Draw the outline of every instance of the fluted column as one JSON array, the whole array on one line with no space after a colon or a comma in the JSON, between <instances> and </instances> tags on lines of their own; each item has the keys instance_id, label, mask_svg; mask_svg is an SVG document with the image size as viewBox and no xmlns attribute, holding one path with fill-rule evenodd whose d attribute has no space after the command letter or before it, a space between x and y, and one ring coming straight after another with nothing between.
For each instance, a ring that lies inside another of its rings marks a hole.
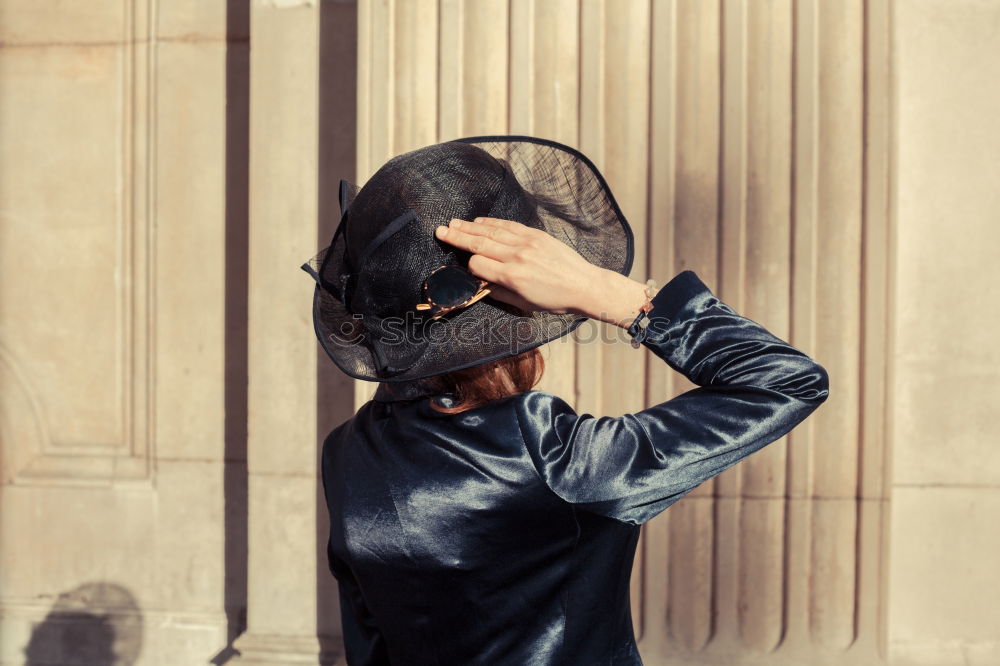
<instances>
[{"instance_id":1,"label":"fluted column","mask_svg":"<svg viewBox=\"0 0 1000 666\"><path fill-rule=\"evenodd\" d=\"M317 567L316 342L311 333L311 302L308 278L298 267L316 252L317 222L319 7L315 1L257 1L251 7L249 276L248 395L248 594L247 631L235 643L242 664L319 664L320 645L317 636L316 571Z\"/></svg>"}]
</instances>

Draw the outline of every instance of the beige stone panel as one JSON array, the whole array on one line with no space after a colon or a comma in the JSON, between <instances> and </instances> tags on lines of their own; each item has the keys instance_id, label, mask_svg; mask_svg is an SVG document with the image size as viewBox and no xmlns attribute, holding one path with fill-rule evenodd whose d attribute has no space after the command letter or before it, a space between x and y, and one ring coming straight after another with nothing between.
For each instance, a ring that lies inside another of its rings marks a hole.
<instances>
[{"instance_id":1,"label":"beige stone panel","mask_svg":"<svg viewBox=\"0 0 1000 666\"><path fill-rule=\"evenodd\" d=\"M302 35L316 35L314 9L295 7L267 12L253 20L268 23L255 36L251 63L250 237L249 314L249 425L252 472L314 474L316 437L316 341L312 331L311 295L299 266L315 254L317 231L316 135L317 129L315 75L315 59L308 56L309 48ZM287 47L292 41L300 45L295 50Z\"/></svg>"},{"instance_id":2,"label":"beige stone panel","mask_svg":"<svg viewBox=\"0 0 1000 666\"><path fill-rule=\"evenodd\" d=\"M1000 371L987 365L967 370L954 368L938 359L923 361L901 361L896 371L894 437L898 454L893 462L893 476L896 483L915 484L1000 484L1000 447L997 435L996 407L1000 393Z\"/></svg>"},{"instance_id":3,"label":"beige stone panel","mask_svg":"<svg viewBox=\"0 0 1000 666\"><path fill-rule=\"evenodd\" d=\"M641 538L643 570L642 623L636 630L642 637L638 640L639 650L644 656L664 651L669 629L670 551L671 511L661 513L643 526Z\"/></svg>"},{"instance_id":4,"label":"beige stone panel","mask_svg":"<svg viewBox=\"0 0 1000 666\"><path fill-rule=\"evenodd\" d=\"M144 617L145 627L142 656L136 666L176 666L181 663L203 663L220 652L220 647L226 644L225 616L213 623L214 616L180 612L174 613L166 612Z\"/></svg>"},{"instance_id":5,"label":"beige stone panel","mask_svg":"<svg viewBox=\"0 0 1000 666\"><path fill-rule=\"evenodd\" d=\"M158 608L209 613L223 609L225 572L224 549L224 507L222 466L214 462L183 462L157 460L157 489L154 519L156 530L151 543L152 549L132 546L131 553L146 553L137 568L148 569L152 579L145 591L154 595Z\"/></svg>"},{"instance_id":6,"label":"beige stone panel","mask_svg":"<svg viewBox=\"0 0 1000 666\"><path fill-rule=\"evenodd\" d=\"M393 156L392 151L394 131L392 120L395 101L393 67L395 22L391 13L392 3L387 0L375 0L358 4L358 29L357 120L357 181L360 186L387 160ZM442 98L441 109L448 107ZM356 387L360 390L360 382L356 382Z\"/></svg>"},{"instance_id":7,"label":"beige stone panel","mask_svg":"<svg viewBox=\"0 0 1000 666\"><path fill-rule=\"evenodd\" d=\"M1000 532L996 528L1000 518L1000 491L996 487L894 486L892 506L889 581L889 645L892 663L942 666L973 663L995 663L1000 657L1000 613L996 601L1000 578L996 555L1000 550Z\"/></svg>"},{"instance_id":8,"label":"beige stone panel","mask_svg":"<svg viewBox=\"0 0 1000 666\"><path fill-rule=\"evenodd\" d=\"M157 46L156 145L156 274L168 279L156 279L157 412L156 427L158 457L220 461L223 455L225 343L225 215L226 187L225 44L217 42L167 42Z\"/></svg>"},{"instance_id":9,"label":"beige stone panel","mask_svg":"<svg viewBox=\"0 0 1000 666\"><path fill-rule=\"evenodd\" d=\"M463 96L461 109L462 135L504 134L509 130L508 103L509 54L508 49L509 12L507 0L466 0L462 13L462 80Z\"/></svg>"},{"instance_id":10,"label":"beige stone panel","mask_svg":"<svg viewBox=\"0 0 1000 666\"><path fill-rule=\"evenodd\" d=\"M784 630L774 663L790 663L875 664L884 662L880 649L884 597L882 555L884 526L887 515L887 502L873 500L862 502L859 508L859 528L857 548L857 599L854 619L857 635L848 647L822 644L812 635L810 626L818 606L829 605L830 586L841 586L842 592L849 592L853 585L842 575L827 583L828 572L813 564L813 551L820 546L816 534L838 524L850 526L850 521L837 521L825 515L817 519L818 511L847 513L855 509L849 500L815 500L808 498L790 498L785 505L786 553L783 558L784 578ZM850 534L841 534L842 540L832 558L850 563L854 546ZM850 598L840 604L850 605Z\"/></svg>"},{"instance_id":11,"label":"beige stone panel","mask_svg":"<svg viewBox=\"0 0 1000 666\"><path fill-rule=\"evenodd\" d=\"M818 498L812 502L811 558L812 594L809 612L810 630L813 644L832 650L846 651L856 638L855 616L858 539L857 501L852 499Z\"/></svg>"},{"instance_id":12,"label":"beige stone panel","mask_svg":"<svg viewBox=\"0 0 1000 666\"><path fill-rule=\"evenodd\" d=\"M5 0L0 6L0 43L13 46L99 43L110 44L124 40L123 28L133 0L89 0L85 2L40 2L36 0Z\"/></svg>"},{"instance_id":13,"label":"beige stone panel","mask_svg":"<svg viewBox=\"0 0 1000 666\"><path fill-rule=\"evenodd\" d=\"M618 2L607 4L601 27L606 50L602 66L605 70L602 89L597 100L589 101L603 106L606 118L601 139L603 147L595 163L604 175L633 231L635 238L635 255L630 275L642 281L646 280L647 182L648 157L649 43L649 7L641 3ZM612 390L602 395L600 409L604 414L618 415L633 411L643 402L642 387L634 380L642 375L644 357L626 344L612 344L603 349L601 383ZM581 47L586 49L595 36L585 35Z\"/></svg>"},{"instance_id":14,"label":"beige stone panel","mask_svg":"<svg viewBox=\"0 0 1000 666\"><path fill-rule=\"evenodd\" d=\"M672 212L674 244L674 273L689 269L695 270L705 283L719 291L719 268L717 264L719 237L719 167L721 96L720 61L721 55L720 32L721 10L719 4L699 2L695 0L678 0L676 7L676 51L673 55L676 80L674 100L676 156L673 188L675 193L674 207ZM653 246L650 255L659 255L663 249ZM652 224L665 224L670 220L651 220Z\"/></svg>"},{"instance_id":15,"label":"beige stone panel","mask_svg":"<svg viewBox=\"0 0 1000 666\"><path fill-rule=\"evenodd\" d=\"M792 86L792 5L788 0L747 5L747 112L746 258L744 264L742 314L761 323L778 337L788 341L790 312L791 173ZM741 464L743 493L755 496L773 496L784 494L787 438L781 438Z\"/></svg>"},{"instance_id":16,"label":"beige stone panel","mask_svg":"<svg viewBox=\"0 0 1000 666\"><path fill-rule=\"evenodd\" d=\"M649 276L664 284L677 274L673 218L676 195L675 163L676 135L676 71L677 25L673 2L652 3L650 20L651 40L650 70L649 183L649 225L647 237ZM653 355L646 357L646 404L662 402L675 393L674 384L683 378ZM653 594L653 589L648 589L647 594Z\"/></svg>"},{"instance_id":17,"label":"beige stone panel","mask_svg":"<svg viewBox=\"0 0 1000 666\"><path fill-rule=\"evenodd\" d=\"M3 345L27 382L25 388L38 404L48 436L45 446L125 445L130 373L129 349L133 291L143 286L129 282L129 249L123 243L133 222L121 193L122 179L128 177L123 160L122 71L125 48L117 46L87 46L70 48L4 49L0 64L0 120L2 185L0 192L0 319L3 323Z\"/></svg>"},{"instance_id":18,"label":"beige stone panel","mask_svg":"<svg viewBox=\"0 0 1000 666\"><path fill-rule=\"evenodd\" d=\"M652 123L662 114L667 114L661 141L674 152L670 156L651 151L648 160L651 168L650 197L661 197L662 212L654 209L645 230L649 274L633 275L640 281L652 276L663 284L682 270L693 268L708 285L717 289L717 272L719 200L718 151L720 147L720 5L682 0L669 6L654 7L652 40L658 57L652 64L654 80ZM716 482L711 479L672 508L671 541L670 638L673 649L685 654L702 650L714 637L713 596L714 574L713 547L727 548L724 541L716 542L713 491ZM665 367L660 359L648 358L652 378L669 374L658 382L670 384L673 396L694 387L685 377ZM664 184L669 197L658 192Z\"/></svg>"},{"instance_id":19,"label":"beige stone panel","mask_svg":"<svg viewBox=\"0 0 1000 666\"><path fill-rule=\"evenodd\" d=\"M743 501L740 512L741 532L740 536L739 607L740 632L743 644L753 653L767 653L777 648L784 632L783 616L785 588L785 500L781 498L747 498Z\"/></svg>"},{"instance_id":20,"label":"beige stone panel","mask_svg":"<svg viewBox=\"0 0 1000 666\"><path fill-rule=\"evenodd\" d=\"M720 56L722 72L720 87L721 142L718 168L720 173L720 224L719 253L721 269L716 286L716 295L739 312L743 308L747 253L748 176L747 137L748 127L749 3L730 0L722 3L720 20L721 32ZM722 474L717 483L720 492L738 494L741 479L738 473Z\"/></svg>"},{"instance_id":21,"label":"beige stone panel","mask_svg":"<svg viewBox=\"0 0 1000 666\"><path fill-rule=\"evenodd\" d=\"M894 200L898 220L897 279L899 353L909 360L947 359L949 365L969 372L975 367L996 367L1000 361L995 328L1000 312L995 262L998 234L996 210L1000 207L996 156L1000 148L1000 134L994 122L1000 113L1000 93L995 83L1000 75L1000 61L991 56L997 52L996 23L1000 18L1000 4L979 0L925 0L896 4L894 15L897 79L898 141L896 159L898 194Z\"/></svg>"},{"instance_id":22,"label":"beige stone panel","mask_svg":"<svg viewBox=\"0 0 1000 666\"><path fill-rule=\"evenodd\" d=\"M1000 103L995 82L1000 72L996 59L982 56L996 51L995 22L1000 19L1000 8L994 3L964 1L951 3L926 1L895 9L895 34L898 89L898 131L901 137L896 158L899 193L895 200L898 223L896 348L899 362L893 387L896 404L894 480L907 483L997 484L1000 480L1000 453L996 444L995 408L1000 377L1000 349L996 344L996 323L1000 318L996 272L997 210L1000 200L996 184L1000 134L995 125Z\"/></svg>"},{"instance_id":23,"label":"beige stone panel","mask_svg":"<svg viewBox=\"0 0 1000 666\"><path fill-rule=\"evenodd\" d=\"M605 107L605 122L601 139L604 149L595 162L607 180L623 213L630 223L635 237L635 255L630 275L641 281L647 280L646 250L648 178L648 161L650 9L646 3L608 2L601 28L605 42L603 87L596 102ZM633 412L644 403L644 387L636 379L643 376L645 358L642 352L620 342L606 345L602 350L600 382L607 388L601 396L600 413L613 416ZM642 570L646 564L640 556L635 563L631 580L631 610L641 627L645 621L642 615Z\"/></svg>"},{"instance_id":24,"label":"beige stone panel","mask_svg":"<svg viewBox=\"0 0 1000 666\"><path fill-rule=\"evenodd\" d=\"M580 27L579 50L580 67L579 82L579 148L603 172L606 153L604 130L607 120L607 109L603 99L606 75L603 63L607 49L606 35L602 28L604 21L604 2L588 2L580 5ZM582 344L577 348L575 406L578 411L600 413L606 385L602 377L604 358L607 353L607 345L598 342L611 330L605 323L589 320L573 333L575 338L595 341ZM642 622L634 617L633 621L642 626ZM637 553L636 560L641 562L642 556ZM609 184L613 191L615 184ZM636 568L642 567L637 563Z\"/></svg>"},{"instance_id":25,"label":"beige stone panel","mask_svg":"<svg viewBox=\"0 0 1000 666\"><path fill-rule=\"evenodd\" d=\"M563 398L572 406L575 402L576 387L575 376L575 363L577 347L573 344L574 338L571 334L539 348L544 362L544 372L539 383L535 385L534 389L550 392Z\"/></svg>"},{"instance_id":26,"label":"beige stone panel","mask_svg":"<svg viewBox=\"0 0 1000 666\"><path fill-rule=\"evenodd\" d=\"M395 4L394 21L393 68L387 78L394 84L392 125L394 134L392 150L393 156L435 143L437 139L437 52L435 46L437 42L438 13L436 0L412 0Z\"/></svg>"},{"instance_id":27,"label":"beige stone panel","mask_svg":"<svg viewBox=\"0 0 1000 666\"><path fill-rule=\"evenodd\" d=\"M812 500L808 498L792 497L787 499L785 511L786 551L783 564L785 584L784 602L785 606L785 634L782 641L782 648L791 650L809 648L811 641L809 633L809 609L812 602L811 551L811 532L813 528Z\"/></svg>"},{"instance_id":28,"label":"beige stone panel","mask_svg":"<svg viewBox=\"0 0 1000 666\"><path fill-rule=\"evenodd\" d=\"M894 273L891 206L892 188L893 92L891 38L892 0L869 0L865 6L865 75L866 79L865 130L866 135L863 258L862 268L865 279L862 296L864 325L862 331L861 350L862 409L858 491L861 498L880 500L888 495L890 451L888 432L890 418L888 404L891 332L894 317L890 284ZM815 340L813 319L805 326L797 326L801 340ZM816 255L810 254L805 264L813 266ZM873 552L867 551L861 559Z\"/></svg>"},{"instance_id":29,"label":"beige stone panel","mask_svg":"<svg viewBox=\"0 0 1000 666\"><path fill-rule=\"evenodd\" d=\"M819 260L814 297L818 304L816 318L817 342L804 349L828 370L832 394L813 416L816 439L811 448L814 461L813 493L822 498L856 498L857 484L860 379L859 372L861 321L861 244L863 201L864 19L862 1L854 0L834 3L817 2L815 15L819 27L816 46L816 93L818 97L814 130L819 162L814 174Z\"/></svg>"},{"instance_id":30,"label":"beige stone panel","mask_svg":"<svg viewBox=\"0 0 1000 666\"><path fill-rule=\"evenodd\" d=\"M706 497L689 497L668 508L670 516L669 584L668 634L671 645L675 651L689 652L702 650L712 637L713 629L712 593L714 564L713 549L715 543L713 509L713 499ZM659 560L662 555L650 558L647 562L651 564Z\"/></svg>"},{"instance_id":31,"label":"beige stone panel","mask_svg":"<svg viewBox=\"0 0 1000 666\"><path fill-rule=\"evenodd\" d=\"M737 34L739 69L725 75L745 80L728 84L745 106L731 130L742 146L735 149L742 160L726 177L745 178L745 183L730 190L736 199L725 210L739 204L745 209L736 213L740 228L729 222L723 242L744 254L733 266L721 265L725 286L734 286L731 305L781 338L789 339L790 300L791 170L793 9L790 2L747 3L741 10L733 10L732 23ZM751 654L766 654L778 648L785 632L785 562L786 552L785 495L788 438L780 438L720 479L720 492L732 493L737 486L744 500L740 506L738 615L740 643Z\"/></svg>"},{"instance_id":32,"label":"beige stone panel","mask_svg":"<svg viewBox=\"0 0 1000 666\"><path fill-rule=\"evenodd\" d=\"M440 0L440 40L438 46L439 75L438 84L439 131L438 140L443 141L465 136L507 133L509 128L508 106L509 76L508 32L510 13L506 0ZM376 66L381 56L375 54L372 66ZM373 6L371 15L374 22L377 13ZM363 129L359 123L359 137L364 137ZM372 98L373 107L377 100Z\"/></svg>"},{"instance_id":33,"label":"beige stone panel","mask_svg":"<svg viewBox=\"0 0 1000 666\"><path fill-rule=\"evenodd\" d=\"M235 643L243 662L271 664L316 663L319 650L317 604L318 547L317 410L317 343L312 333L311 291L303 288L305 277L298 267L315 254L318 229L318 153L319 9L315 3L261 1L253 4L251 21L250 96L248 371L248 586L247 630Z\"/></svg>"},{"instance_id":34,"label":"beige stone panel","mask_svg":"<svg viewBox=\"0 0 1000 666\"><path fill-rule=\"evenodd\" d=\"M795 333L793 342L808 353L816 354L817 312L823 305L817 301L816 291L817 275L822 260L818 229L819 223L817 181L821 157L819 142L819 66L818 47L821 31L817 0L802 0L795 3L794 22L793 80L794 110L792 157L795 181L791 184L793 225L791 266L791 333ZM813 462L816 444L814 418L810 417L787 437L787 494L793 498L810 497L813 489ZM806 615L790 612L790 623L801 621Z\"/></svg>"},{"instance_id":35,"label":"beige stone panel","mask_svg":"<svg viewBox=\"0 0 1000 666\"><path fill-rule=\"evenodd\" d=\"M317 565L315 549L311 546L316 540L316 478L308 477L255 474L250 477L250 516L251 544L249 602L251 628L255 634L291 636L315 635L315 629L305 622L315 622L316 612L315 592Z\"/></svg>"},{"instance_id":36,"label":"beige stone panel","mask_svg":"<svg viewBox=\"0 0 1000 666\"><path fill-rule=\"evenodd\" d=\"M167 40L202 41L224 41L227 37L227 6L229 12L249 11L244 7L250 4L248 0L244 0L233 3L199 0L170 0L166 2L159 2L156 6L156 30L158 38ZM229 39L248 39L249 35L236 33L229 35ZM242 9L232 5L244 5Z\"/></svg>"},{"instance_id":37,"label":"beige stone panel","mask_svg":"<svg viewBox=\"0 0 1000 666\"><path fill-rule=\"evenodd\" d=\"M741 550L739 546L741 535L741 510L743 499L736 497L719 496L711 499L702 497L702 501L711 501L714 505L714 532L717 545L713 551L713 575L712 606L713 610L711 650L731 650L739 652L743 651L740 624L739 604L740 600L740 564Z\"/></svg>"},{"instance_id":38,"label":"beige stone panel","mask_svg":"<svg viewBox=\"0 0 1000 666\"><path fill-rule=\"evenodd\" d=\"M464 93L463 81L461 76L463 59L459 55L464 47L465 37L461 29L464 0L439 0L440 24L438 44L438 141L447 141L463 135L462 104ZM364 140L363 123L368 122L359 116L358 133L359 143ZM363 90L359 89L359 113L363 107L368 109L368 101L363 99ZM359 60L359 82L362 73L369 71L370 65ZM366 9L363 5L359 7L359 18L364 15ZM363 53L361 46L364 35L359 35L359 53Z\"/></svg>"},{"instance_id":39,"label":"beige stone panel","mask_svg":"<svg viewBox=\"0 0 1000 666\"><path fill-rule=\"evenodd\" d=\"M572 146L577 143L579 122L577 111L579 100L579 35L580 5L572 0L510 0L510 49L510 127L512 133L533 135L556 140Z\"/></svg>"},{"instance_id":40,"label":"beige stone panel","mask_svg":"<svg viewBox=\"0 0 1000 666\"><path fill-rule=\"evenodd\" d=\"M930 646L901 644L893 646L892 658L891 662L893 666L995 666L1000 660L1000 650L996 646L996 642L972 643L961 641L951 641L944 644Z\"/></svg>"},{"instance_id":41,"label":"beige stone panel","mask_svg":"<svg viewBox=\"0 0 1000 666\"><path fill-rule=\"evenodd\" d=\"M890 501L886 499L866 499L859 500L859 544L857 560L857 581L856 618L857 638L848 651L873 662L886 662L888 651L886 645L887 628L888 582L888 561Z\"/></svg>"},{"instance_id":42,"label":"beige stone panel","mask_svg":"<svg viewBox=\"0 0 1000 666\"><path fill-rule=\"evenodd\" d=\"M117 663L138 666L175 666L180 663L203 663L205 655L214 656L226 642L224 619L212 614L140 609L136 612L129 609L109 610L102 607L87 606L87 598L95 588L73 589L65 608L55 609L55 604L41 603L33 606L0 608L0 664L7 666L23 666L28 652L35 658L27 664ZM87 655L104 655L106 649L119 658L114 662L85 662L81 659ZM61 630L69 640L51 641L56 630ZM110 594L121 599L122 589L112 586ZM83 637L91 637L89 643L82 643Z\"/></svg>"},{"instance_id":43,"label":"beige stone panel","mask_svg":"<svg viewBox=\"0 0 1000 666\"><path fill-rule=\"evenodd\" d=\"M0 515L0 557L0 587L3 605L41 604L45 607L54 603L59 594L91 582L113 583L127 588L136 599L141 608L159 606L155 552L149 551L156 538L156 497L147 485L117 488L33 487L5 486L0 497L3 509Z\"/></svg>"},{"instance_id":44,"label":"beige stone panel","mask_svg":"<svg viewBox=\"0 0 1000 666\"><path fill-rule=\"evenodd\" d=\"M177 664L194 655L213 655L225 642L226 616L221 612L223 571L221 472L218 464L192 463L160 463L156 490L146 485L83 489L76 487L8 487L3 490L0 541L4 546L0 563L0 626L4 627L0 647L0 663L23 663L13 655L29 643L33 625L43 620L63 595L89 583L110 584L121 588L135 599L142 628L142 664Z\"/></svg>"},{"instance_id":45,"label":"beige stone panel","mask_svg":"<svg viewBox=\"0 0 1000 666\"><path fill-rule=\"evenodd\" d=\"M692 269L720 298L724 298L718 263L720 236L720 182L724 175L719 169L719 152L722 147L721 120L723 95L721 69L723 49L721 29L722 3L705 3L694 0L678 0L675 7L674 50L672 55L675 80L671 103L674 123L673 207L667 220L651 219L651 228L667 223L672 224L671 275L663 275L667 281L683 270ZM710 497L725 480L725 475L703 484L693 492L693 496ZM674 388L678 393L695 387L685 378L679 375L674 378ZM662 251L653 245L649 256L655 256Z\"/></svg>"}]
</instances>

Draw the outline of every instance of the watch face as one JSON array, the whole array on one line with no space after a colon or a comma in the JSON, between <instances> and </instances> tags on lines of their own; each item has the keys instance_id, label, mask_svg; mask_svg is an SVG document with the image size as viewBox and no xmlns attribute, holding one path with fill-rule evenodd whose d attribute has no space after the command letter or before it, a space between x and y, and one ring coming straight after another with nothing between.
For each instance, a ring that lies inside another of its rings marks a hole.
<instances>
[{"instance_id":1,"label":"watch face","mask_svg":"<svg viewBox=\"0 0 1000 666\"><path fill-rule=\"evenodd\" d=\"M425 284L425 295L437 306L446 308L460 305L471 299L478 292L481 281L459 265L448 265L435 270L428 278Z\"/></svg>"}]
</instances>

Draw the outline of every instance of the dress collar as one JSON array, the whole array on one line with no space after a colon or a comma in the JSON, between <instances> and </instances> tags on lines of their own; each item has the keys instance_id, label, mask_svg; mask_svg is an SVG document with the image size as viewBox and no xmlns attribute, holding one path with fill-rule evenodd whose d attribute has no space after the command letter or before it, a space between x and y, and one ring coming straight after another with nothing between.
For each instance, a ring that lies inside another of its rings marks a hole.
<instances>
[{"instance_id":1,"label":"dress collar","mask_svg":"<svg viewBox=\"0 0 1000 666\"><path fill-rule=\"evenodd\" d=\"M427 385L419 380L411 380L402 382L380 382L372 399L381 402L389 402L411 400L436 395Z\"/></svg>"}]
</instances>

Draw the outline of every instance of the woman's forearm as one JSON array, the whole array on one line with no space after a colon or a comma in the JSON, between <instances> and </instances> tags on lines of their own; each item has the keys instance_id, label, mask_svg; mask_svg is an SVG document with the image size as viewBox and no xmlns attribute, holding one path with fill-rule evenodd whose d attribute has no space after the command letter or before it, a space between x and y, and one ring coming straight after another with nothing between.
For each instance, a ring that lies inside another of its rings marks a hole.
<instances>
[{"instance_id":1,"label":"woman's forearm","mask_svg":"<svg viewBox=\"0 0 1000 666\"><path fill-rule=\"evenodd\" d=\"M610 270L600 269L601 271L594 282L583 296L584 301L579 308L580 313L592 318L626 328L633 322L638 315L642 306L647 300L645 284Z\"/></svg>"}]
</instances>

